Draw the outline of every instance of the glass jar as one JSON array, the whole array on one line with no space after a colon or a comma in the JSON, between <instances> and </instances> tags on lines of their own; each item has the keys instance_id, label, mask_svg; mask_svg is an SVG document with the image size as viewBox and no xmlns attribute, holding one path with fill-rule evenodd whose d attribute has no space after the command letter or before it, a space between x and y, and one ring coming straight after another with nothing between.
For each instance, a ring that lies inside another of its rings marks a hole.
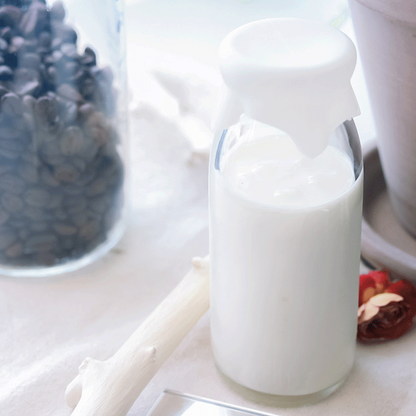
<instances>
[{"instance_id":1,"label":"glass jar","mask_svg":"<svg viewBox=\"0 0 416 416\"><path fill-rule=\"evenodd\" d=\"M125 194L125 156L123 148L126 139L127 119L125 94L126 86L123 16L123 4L115 0L75 0L48 2L37 0L18 0L14 1L1 1L0 18L0 274L29 277L52 275L76 269L89 263L106 253L120 238L124 229Z\"/></svg>"}]
</instances>

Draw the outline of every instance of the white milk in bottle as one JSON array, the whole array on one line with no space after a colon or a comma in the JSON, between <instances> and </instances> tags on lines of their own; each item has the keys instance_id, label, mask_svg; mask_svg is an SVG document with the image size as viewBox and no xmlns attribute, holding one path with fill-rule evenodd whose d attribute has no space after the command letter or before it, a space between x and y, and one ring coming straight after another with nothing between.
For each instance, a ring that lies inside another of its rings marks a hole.
<instances>
[{"instance_id":1,"label":"white milk in bottle","mask_svg":"<svg viewBox=\"0 0 416 416\"><path fill-rule=\"evenodd\" d=\"M220 49L220 67L225 81L214 123L219 132L214 141L210 165L211 332L213 351L218 368L230 379L248 389L276 396L276 400L288 398L301 405L329 395L345 378L353 365L356 334L362 199L362 170L360 144L351 118L359 112L350 81L356 58L353 43L337 30L320 23L296 19L270 19L246 25L232 32L223 42Z\"/></svg>"}]
</instances>

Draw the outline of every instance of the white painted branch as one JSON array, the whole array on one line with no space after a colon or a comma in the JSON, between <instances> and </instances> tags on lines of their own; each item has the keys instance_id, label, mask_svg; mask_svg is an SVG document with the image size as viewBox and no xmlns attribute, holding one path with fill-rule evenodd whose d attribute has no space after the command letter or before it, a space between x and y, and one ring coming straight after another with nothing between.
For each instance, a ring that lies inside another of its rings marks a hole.
<instances>
[{"instance_id":1,"label":"white painted branch","mask_svg":"<svg viewBox=\"0 0 416 416\"><path fill-rule=\"evenodd\" d=\"M193 268L132 335L118 351L109 359L104 362L89 358L85 359L79 368L79 374L68 386L65 394L67 404L74 409L72 416L125 416L141 392L165 361L200 318L209 309L209 263L207 258L193 258Z\"/></svg>"}]
</instances>

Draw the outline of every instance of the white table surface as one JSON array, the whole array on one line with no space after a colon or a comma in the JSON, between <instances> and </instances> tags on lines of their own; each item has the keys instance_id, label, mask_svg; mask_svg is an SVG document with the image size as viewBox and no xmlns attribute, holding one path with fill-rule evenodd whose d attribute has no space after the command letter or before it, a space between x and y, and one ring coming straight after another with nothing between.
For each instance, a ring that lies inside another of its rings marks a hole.
<instances>
[{"instance_id":1,"label":"white table surface","mask_svg":"<svg viewBox=\"0 0 416 416\"><path fill-rule=\"evenodd\" d=\"M153 309L169 292L189 269L191 257L208 253L207 182L207 157L193 154L189 138L195 130L195 118L206 124L220 78L213 62L213 53L219 40L215 37L204 44L206 54L201 54L201 47L195 47L195 39L181 43L176 39L166 42L160 39L156 42L151 19L156 17L147 7L148 2L131 2L127 12L131 115L131 151L132 207L126 232L119 244L102 259L82 270L46 280L0 279L0 416L69 416L72 412L64 403L64 389L77 373L78 366L87 355L102 360L111 356ZM209 345L209 317L207 313L190 333L144 391L129 413L130 416L145 416L158 395L166 388L268 411L280 415L415 415L416 405L415 354L416 331L392 343L375 346L358 346L356 365L344 386L326 401L313 406L297 409L278 409L251 402L230 389L220 377L214 366ZM157 84L149 71L156 68L186 86L190 102L200 106L189 117L179 114L177 101ZM363 141L372 138L374 133L362 76L359 69L353 81L363 110L358 125ZM244 23L249 17L243 16L238 23ZM343 29L352 32L348 22ZM200 42L207 38L201 35Z\"/></svg>"}]
</instances>

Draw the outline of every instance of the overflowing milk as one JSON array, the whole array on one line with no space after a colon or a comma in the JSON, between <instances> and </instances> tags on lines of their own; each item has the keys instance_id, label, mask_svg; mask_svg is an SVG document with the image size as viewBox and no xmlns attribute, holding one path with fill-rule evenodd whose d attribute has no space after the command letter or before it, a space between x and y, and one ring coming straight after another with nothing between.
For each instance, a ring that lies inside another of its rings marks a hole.
<instances>
[{"instance_id":1,"label":"overflowing milk","mask_svg":"<svg viewBox=\"0 0 416 416\"><path fill-rule=\"evenodd\" d=\"M333 147L329 147L315 159L306 158L297 148L289 136L278 136L258 139L242 145L230 151L223 163L223 175L230 188L242 197L259 205L266 205L270 207L291 208L305 208L317 206L337 198L348 190L356 182L351 161L343 154Z\"/></svg>"},{"instance_id":2,"label":"overflowing milk","mask_svg":"<svg viewBox=\"0 0 416 416\"><path fill-rule=\"evenodd\" d=\"M355 348L362 200L362 179L360 154L353 150L355 138L337 125L359 113L349 81L355 64L355 50L350 40L334 29L320 23L289 19L271 19L243 26L230 34L220 47L220 63L224 84L214 124L219 130L211 155L210 180L211 333L214 356L220 370L237 383L260 392L283 396L302 396L329 390L346 377L353 363Z\"/></svg>"}]
</instances>

